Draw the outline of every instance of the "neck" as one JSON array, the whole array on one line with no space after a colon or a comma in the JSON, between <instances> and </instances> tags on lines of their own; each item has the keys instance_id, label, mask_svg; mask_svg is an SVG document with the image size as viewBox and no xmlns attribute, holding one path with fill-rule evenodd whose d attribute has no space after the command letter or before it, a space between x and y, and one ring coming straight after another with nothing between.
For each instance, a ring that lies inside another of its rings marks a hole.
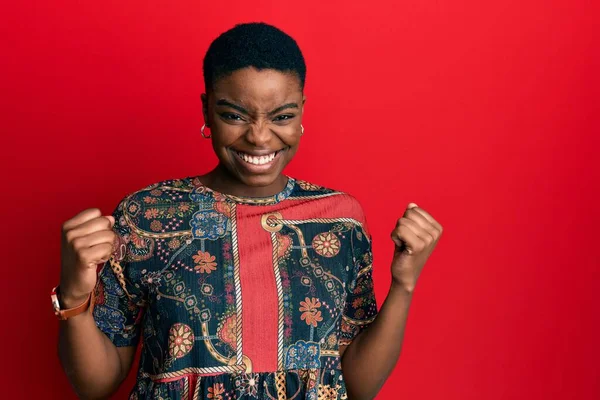
<instances>
[{"instance_id":1,"label":"neck","mask_svg":"<svg viewBox=\"0 0 600 400\"><path fill-rule=\"evenodd\" d=\"M285 175L281 174L271 184L264 186L251 186L244 183L234 176L224 167L219 164L213 170L199 178L203 185L215 191L220 193L242 197L269 197L280 193L287 186L288 179Z\"/></svg>"}]
</instances>

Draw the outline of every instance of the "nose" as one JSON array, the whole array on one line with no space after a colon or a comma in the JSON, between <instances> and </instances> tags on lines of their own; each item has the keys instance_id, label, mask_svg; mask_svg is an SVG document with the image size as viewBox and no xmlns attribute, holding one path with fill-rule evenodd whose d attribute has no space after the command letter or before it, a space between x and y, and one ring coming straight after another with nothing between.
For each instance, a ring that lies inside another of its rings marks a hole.
<instances>
[{"instance_id":1,"label":"nose","mask_svg":"<svg viewBox=\"0 0 600 400\"><path fill-rule=\"evenodd\" d=\"M270 130L268 124L261 122L256 122L250 126L246 134L246 140L251 144L257 147L262 147L266 145L270 141L273 134Z\"/></svg>"}]
</instances>

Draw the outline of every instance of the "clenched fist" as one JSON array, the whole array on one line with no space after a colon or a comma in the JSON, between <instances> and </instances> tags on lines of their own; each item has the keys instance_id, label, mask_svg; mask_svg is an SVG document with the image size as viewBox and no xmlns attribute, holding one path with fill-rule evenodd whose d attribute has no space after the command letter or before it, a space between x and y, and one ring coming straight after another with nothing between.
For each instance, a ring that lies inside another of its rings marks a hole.
<instances>
[{"instance_id":1,"label":"clenched fist","mask_svg":"<svg viewBox=\"0 0 600 400\"><path fill-rule=\"evenodd\" d=\"M427 212L414 203L410 203L407 208L402 218L399 219L396 226L391 235L392 239L396 245L396 249L392 264L392 273L393 283L399 285L409 292L413 291L424 266L437 244L442 234L443 229L441 225Z\"/></svg>"},{"instance_id":2,"label":"clenched fist","mask_svg":"<svg viewBox=\"0 0 600 400\"><path fill-rule=\"evenodd\" d=\"M100 210L92 207L81 212L64 223L62 227L62 245L60 286L62 307L67 308L74 307L84 302L95 287L97 278L97 265L106 262L112 254L116 235L112 229L115 221L113 216L103 216Z\"/></svg>"}]
</instances>

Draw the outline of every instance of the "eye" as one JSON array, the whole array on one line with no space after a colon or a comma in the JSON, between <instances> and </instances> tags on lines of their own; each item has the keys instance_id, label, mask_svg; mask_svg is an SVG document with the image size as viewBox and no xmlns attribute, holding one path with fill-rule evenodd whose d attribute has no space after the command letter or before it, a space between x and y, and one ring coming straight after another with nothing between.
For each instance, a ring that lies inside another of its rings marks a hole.
<instances>
[{"instance_id":1,"label":"eye","mask_svg":"<svg viewBox=\"0 0 600 400\"><path fill-rule=\"evenodd\" d=\"M222 113L221 116L223 118L226 120L233 121L244 121L244 120L240 115L233 113Z\"/></svg>"},{"instance_id":2,"label":"eye","mask_svg":"<svg viewBox=\"0 0 600 400\"><path fill-rule=\"evenodd\" d=\"M274 118L274 120L275 122L284 121L291 119L295 117L295 115L289 114L283 114L285 115L280 115Z\"/></svg>"}]
</instances>

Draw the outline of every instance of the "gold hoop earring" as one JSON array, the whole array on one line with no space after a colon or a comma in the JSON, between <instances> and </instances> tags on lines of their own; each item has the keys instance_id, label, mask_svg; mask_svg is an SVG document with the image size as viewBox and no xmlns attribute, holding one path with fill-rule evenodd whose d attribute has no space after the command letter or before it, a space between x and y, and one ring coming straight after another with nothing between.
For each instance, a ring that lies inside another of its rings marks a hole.
<instances>
[{"instance_id":1,"label":"gold hoop earring","mask_svg":"<svg viewBox=\"0 0 600 400\"><path fill-rule=\"evenodd\" d=\"M301 125L301 135L305 134L304 133L304 128L302 124Z\"/></svg>"},{"instance_id":2,"label":"gold hoop earring","mask_svg":"<svg viewBox=\"0 0 600 400\"><path fill-rule=\"evenodd\" d=\"M205 133L206 124L204 124L201 129L201 135L206 139L210 139L212 135L212 134L207 136Z\"/></svg>"}]
</instances>

